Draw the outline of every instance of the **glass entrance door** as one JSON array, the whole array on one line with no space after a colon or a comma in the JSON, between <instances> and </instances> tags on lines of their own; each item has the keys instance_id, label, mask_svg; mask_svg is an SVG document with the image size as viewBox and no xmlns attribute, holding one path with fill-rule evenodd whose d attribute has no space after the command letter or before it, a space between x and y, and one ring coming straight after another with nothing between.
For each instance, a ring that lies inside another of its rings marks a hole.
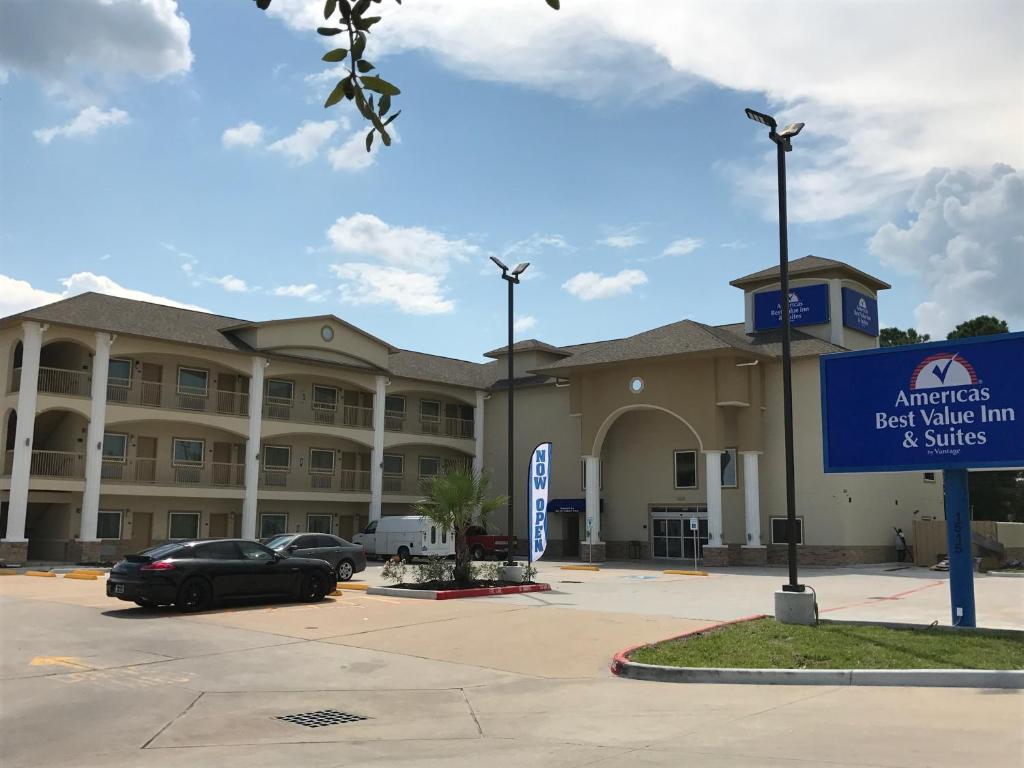
<instances>
[{"instance_id":1,"label":"glass entrance door","mask_svg":"<svg viewBox=\"0 0 1024 768\"><path fill-rule=\"evenodd\" d=\"M650 508L651 553L653 558L692 560L694 556L694 549L696 546L698 559L702 557L703 546L708 542L708 528L706 507L702 506L667 506ZM690 521L693 517L698 519L698 530L695 532L690 529Z\"/></svg>"}]
</instances>

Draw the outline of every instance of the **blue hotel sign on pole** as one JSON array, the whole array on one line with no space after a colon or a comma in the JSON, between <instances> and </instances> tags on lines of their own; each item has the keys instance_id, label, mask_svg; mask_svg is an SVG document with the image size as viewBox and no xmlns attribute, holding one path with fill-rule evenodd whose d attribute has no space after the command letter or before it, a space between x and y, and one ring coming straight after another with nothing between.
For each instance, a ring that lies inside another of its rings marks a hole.
<instances>
[{"instance_id":1,"label":"blue hotel sign on pole","mask_svg":"<svg viewBox=\"0 0 1024 768\"><path fill-rule=\"evenodd\" d=\"M796 326L821 324L829 322L829 296L827 283L790 288L788 301L791 325ZM754 293L754 329L758 331L781 327L782 321L780 302L781 292L777 290Z\"/></svg>"},{"instance_id":2,"label":"blue hotel sign on pole","mask_svg":"<svg viewBox=\"0 0 1024 768\"><path fill-rule=\"evenodd\" d=\"M972 468L1024 467L1024 332L960 340L828 355L820 360L825 473L943 470L953 624L974 627L973 567L966 471Z\"/></svg>"}]
</instances>

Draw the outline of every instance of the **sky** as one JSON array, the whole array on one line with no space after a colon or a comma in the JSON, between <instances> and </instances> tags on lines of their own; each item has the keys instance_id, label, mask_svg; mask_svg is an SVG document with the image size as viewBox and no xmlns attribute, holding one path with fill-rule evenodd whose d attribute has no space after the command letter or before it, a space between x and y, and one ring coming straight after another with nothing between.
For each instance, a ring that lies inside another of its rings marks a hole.
<instances>
[{"instance_id":1,"label":"sky","mask_svg":"<svg viewBox=\"0 0 1024 768\"><path fill-rule=\"evenodd\" d=\"M779 261L774 148L762 127L744 118L747 106L806 124L789 155L790 258L812 254L845 261L894 285L879 298L880 322L943 336L959 322L985 312L1024 330L1024 8L1019 2L746 2L647 0L641 5L610 0L565 0L557 13L542 0L383 0L366 55L400 89L394 145L365 153L363 119L348 105L322 107L337 78L319 58L331 45L314 32L322 20L323 0L275 0L266 14L247 0L5 0L0 6L0 317L90 289L253 320L333 313L398 347L473 360L506 340L506 288L489 257L531 264L515 294L516 336L563 344L619 337L686 318L712 324L742 322L742 293L727 282Z\"/></svg>"}]
</instances>

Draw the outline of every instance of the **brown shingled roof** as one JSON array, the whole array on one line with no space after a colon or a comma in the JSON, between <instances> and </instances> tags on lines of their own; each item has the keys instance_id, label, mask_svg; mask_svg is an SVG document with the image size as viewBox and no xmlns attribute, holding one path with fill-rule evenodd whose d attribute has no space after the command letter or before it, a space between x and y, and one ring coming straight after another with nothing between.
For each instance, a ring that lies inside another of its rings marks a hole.
<instances>
[{"instance_id":1,"label":"brown shingled roof","mask_svg":"<svg viewBox=\"0 0 1024 768\"><path fill-rule=\"evenodd\" d=\"M837 270L845 272L873 290L879 290L891 288L889 284L844 262L813 255L809 255L789 262L789 273L791 277L813 277L818 273L833 272ZM730 285L740 288L755 288L778 280L780 275L780 266L774 266L730 281Z\"/></svg>"},{"instance_id":2,"label":"brown shingled roof","mask_svg":"<svg viewBox=\"0 0 1024 768\"><path fill-rule=\"evenodd\" d=\"M513 352L542 351L565 357L572 353L562 348L554 346L536 339L528 339L513 343ZM507 345L506 345L484 353L484 357L495 358L506 355L507 351Z\"/></svg>"}]
</instances>

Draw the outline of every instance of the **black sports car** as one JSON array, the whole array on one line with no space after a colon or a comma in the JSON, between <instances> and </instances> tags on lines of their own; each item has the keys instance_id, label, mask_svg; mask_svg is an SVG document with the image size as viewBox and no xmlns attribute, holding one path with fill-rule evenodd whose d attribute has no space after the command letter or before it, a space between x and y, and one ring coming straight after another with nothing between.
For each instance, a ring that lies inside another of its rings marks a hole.
<instances>
[{"instance_id":1,"label":"black sports car","mask_svg":"<svg viewBox=\"0 0 1024 768\"><path fill-rule=\"evenodd\" d=\"M172 604L185 611L202 611L219 600L289 598L310 602L319 601L336 587L336 576L333 567L324 560L284 556L252 540L216 539L168 543L135 555L128 555L111 569L107 585L107 595L145 607Z\"/></svg>"}]
</instances>

